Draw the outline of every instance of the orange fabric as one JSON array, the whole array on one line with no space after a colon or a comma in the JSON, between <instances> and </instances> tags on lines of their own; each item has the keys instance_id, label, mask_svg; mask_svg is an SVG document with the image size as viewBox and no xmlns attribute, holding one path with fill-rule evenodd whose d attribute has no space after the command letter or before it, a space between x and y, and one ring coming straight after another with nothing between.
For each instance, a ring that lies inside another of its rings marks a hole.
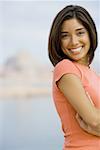
<instances>
[{"instance_id":1,"label":"orange fabric","mask_svg":"<svg viewBox=\"0 0 100 150\"><path fill-rule=\"evenodd\" d=\"M64 146L63 150L100 150L100 137L94 136L90 134L89 134L81 129L75 118L76 112L65 97L64 96L56 85L56 81L57 81L65 74L70 73L74 74L80 78L82 82L84 88L89 94L93 101L94 105L98 108L100 108L100 77L96 75L96 73L91 69L90 69L86 66L71 61L67 59L64 59L55 66L53 74L53 98L56 108L57 111L61 120L62 125L62 129L64 133Z\"/></svg>"}]
</instances>

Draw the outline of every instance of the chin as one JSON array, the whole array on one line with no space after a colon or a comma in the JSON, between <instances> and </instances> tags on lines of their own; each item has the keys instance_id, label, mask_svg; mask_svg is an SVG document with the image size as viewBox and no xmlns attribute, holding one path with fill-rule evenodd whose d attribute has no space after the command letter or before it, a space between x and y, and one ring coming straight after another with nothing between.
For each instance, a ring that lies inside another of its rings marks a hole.
<instances>
[{"instance_id":1,"label":"chin","mask_svg":"<svg viewBox=\"0 0 100 150\"><path fill-rule=\"evenodd\" d=\"M78 61L81 59L83 58L77 58L73 57L75 58L71 57L70 58L71 60Z\"/></svg>"}]
</instances>

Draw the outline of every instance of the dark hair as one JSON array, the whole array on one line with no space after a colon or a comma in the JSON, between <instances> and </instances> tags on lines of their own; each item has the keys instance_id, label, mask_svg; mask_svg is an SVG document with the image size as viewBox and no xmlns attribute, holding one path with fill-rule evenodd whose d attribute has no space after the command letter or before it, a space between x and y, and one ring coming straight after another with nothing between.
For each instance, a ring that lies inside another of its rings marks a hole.
<instances>
[{"instance_id":1,"label":"dark hair","mask_svg":"<svg viewBox=\"0 0 100 150\"><path fill-rule=\"evenodd\" d=\"M66 58L71 59L66 56L68 55L65 55L61 49L60 42L60 36L62 23L66 20L74 18L78 19L87 30L89 32L90 42L91 43L90 46L89 53L88 51L89 57L89 63L90 65L94 57L94 53L97 47L98 41L97 32L95 24L93 20L90 15L83 7L75 5L76 6L72 5L68 5L70 6L67 6L60 11L55 18L52 24L49 37L48 44L48 53L50 60L54 66L60 61Z\"/></svg>"}]
</instances>

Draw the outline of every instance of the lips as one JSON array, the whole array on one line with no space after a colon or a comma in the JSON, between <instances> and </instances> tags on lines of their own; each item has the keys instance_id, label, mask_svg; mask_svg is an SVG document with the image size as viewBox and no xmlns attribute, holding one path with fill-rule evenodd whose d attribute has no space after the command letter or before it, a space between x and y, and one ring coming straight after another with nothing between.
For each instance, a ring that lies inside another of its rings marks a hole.
<instances>
[{"instance_id":1,"label":"lips","mask_svg":"<svg viewBox=\"0 0 100 150\"><path fill-rule=\"evenodd\" d=\"M69 52L73 53L77 54L75 53L80 53L81 49L82 51L82 46L77 48L68 49L69 51Z\"/></svg>"}]
</instances>

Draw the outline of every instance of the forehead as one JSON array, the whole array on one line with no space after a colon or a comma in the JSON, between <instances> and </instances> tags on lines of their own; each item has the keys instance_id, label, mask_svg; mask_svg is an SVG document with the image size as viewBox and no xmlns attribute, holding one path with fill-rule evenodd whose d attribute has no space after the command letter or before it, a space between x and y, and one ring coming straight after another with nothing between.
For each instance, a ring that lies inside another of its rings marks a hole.
<instances>
[{"instance_id":1,"label":"forehead","mask_svg":"<svg viewBox=\"0 0 100 150\"><path fill-rule=\"evenodd\" d=\"M76 30L80 28L84 28L85 30L85 28L79 20L75 18L67 20L66 20L62 23L61 30L61 31L65 30L68 31L72 30Z\"/></svg>"}]
</instances>

